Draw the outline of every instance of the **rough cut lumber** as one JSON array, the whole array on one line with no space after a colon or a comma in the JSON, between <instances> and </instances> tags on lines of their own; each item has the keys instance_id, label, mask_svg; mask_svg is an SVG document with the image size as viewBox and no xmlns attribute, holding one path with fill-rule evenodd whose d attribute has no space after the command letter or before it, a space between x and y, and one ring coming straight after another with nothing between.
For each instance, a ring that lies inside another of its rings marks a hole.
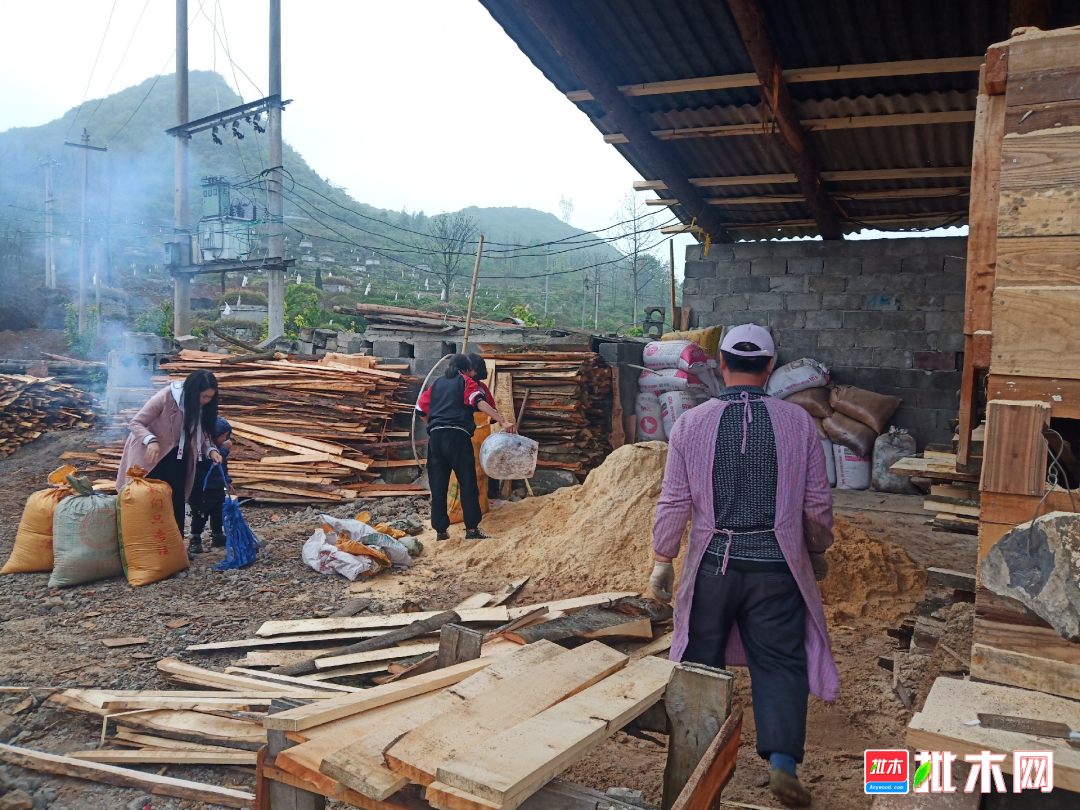
<instances>
[{"instance_id":1,"label":"rough cut lumber","mask_svg":"<svg viewBox=\"0 0 1080 810\"><path fill-rule=\"evenodd\" d=\"M1001 649L976 642L972 645L971 660L971 674L980 680L1017 686L1022 688L1080 700L1080 662L1072 663L1010 650Z\"/></svg>"},{"instance_id":2,"label":"rough cut lumber","mask_svg":"<svg viewBox=\"0 0 1080 810\"><path fill-rule=\"evenodd\" d=\"M914 715L908 727L907 745L917 750L949 750L961 757L967 754L978 754L985 750L1007 755L1001 766L1003 771L1012 773L1012 751L1017 750L1052 750L1054 754L1054 780L1056 789L1080 792L1080 749L1070 748L1065 740L1041 737L1035 743L1029 735L968 724L979 713L1004 714L1066 723L1073 728L1080 728L1080 704L1069 699L1011 687L938 677L927 697L922 711Z\"/></svg>"},{"instance_id":3,"label":"rough cut lumber","mask_svg":"<svg viewBox=\"0 0 1080 810\"><path fill-rule=\"evenodd\" d=\"M729 671L693 664L681 664L673 670L664 699L670 730L667 761L665 769L662 808L671 808L730 714L733 685L733 676Z\"/></svg>"},{"instance_id":4,"label":"rough cut lumber","mask_svg":"<svg viewBox=\"0 0 1080 810\"><path fill-rule=\"evenodd\" d=\"M530 672L505 681L459 707L411 731L386 751L385 760L391 769L422 785L435 781L437 768L456 753L473 747L481 741L530 717L601 680L626 665L628 658L596 641L574 650L565 652L535 667Z\"/></svg>"},{"instance_id":5,"label":"rough cut lumber","mask_svg":"<svg viewBox=\"0 0 1080 810\"><path fill-rule=\"evenodd\" d=\"M369 688L357 694L344 695L317 703L269 715L264 722L265 728L289 731L298 731L320 725L418 695L437 690L456 683L488 666L492 660L477 659L451 666L395 683Z\"/></svg>"},{"instance_id":6,"label":"rough cut lumber","mask_svg":"<svg viewBox=\"0 0 1080 810\"><path fill-rule=\"evenodd\" d=\"M899 460L890 467L890 472L910 477L923 477L950 482L956 481L973 482L978 482L980 476L976 473L967 473L957 470L955 456L950 456L946 458L925 458L921 456L911 456Z\"/></svg>"},{"instance_id":7,"label":"rough cut lumber","mask_svg":"<svg viewBox=\"0 0 1080 810\"><path fill-rule=\"evenodd\" d=\"M225 746L196 743L151 735L137 733L125 728L118 728L112 740L117 743L147 749L163 749L193 751L220 752L238 750Z\"/></svg>"},{"instance_id":8,"label":"rough cut lumber","mask_svg":"<svg viewBox=\"0 0 1080 810\"><path fill-rule=\"evenodd\" d=\"M511 601L524 587L530 579L528 575L510 582L496 595L485 605L489 607L501 606Z\"/></svg>"},{"instance_id":9,"label":"rough cut lumber","mask_svg":"<svg viewBox=\"0 0 1080 810\"><path fill-rule=\"evenodd\" d=\"M212 752L194 749L190 750L155 750L151 749L135 750L104 750L95 750L71 752L67 754L70 758L92 762L107 763L206 765L227 765L252 766L256 764L257 751L225 750Z\"/></svg>"},{"instance_id":10,"label":"rough cut lumber","mask_svg":"<svg viewBox=\"0 0 1080 810\"><path fill-rule=\"evenodd\" d=\"M147 644L149 640L145 637L122 637L120 638L114 638L102 639L102 643L109 648L117 648Z\"/></svg>"},{"instance_id":11,"label":"rough cut lumber","mask_svg":"<svg viewBox=\"0 0 1080 810\"><path fill-rule=\"evenodd\" d=\"M509 680L523 674L563 653L562 647L546 642L537 642L499 659L486 669L441 692L425 695L309 730L311 745L320 745L328 752L320 767L322 772L370 798L384 800L408 784L408 778L388 770L384 765L383 752L403 735Z\"/></svg>"},{"instance_id":12,"label":"rough cut lumber","mask_svg":"<svg viewBox=\"0 0 1080 810\"><path fill-rule=\"evenodd\" d=\"M646 657L542 712L498 734L478 741L438 768L437 781L489 800L504 810L514 810L530 795L661 699L675 663L652 657Z\"/></svg>"},{"instance_id":13,"label":"rough cut lumber","mask_svg":"<svg viewBox=\"0 0 1080 810\"><path fill-rule=\"evenodd\" d=\"M599 609L580 612L503 634L507 638L519 644L527 644L542 639L553 641L559 641L571 638L596 639L603 638L652 639L652 625L648 617L637 617Z\"/></svg>"},{"instance_id":14,"label":"rough cut lumber","mask_svg":"<svg viewBox=\"0 0 1080 810\"><path fill-rule=\"evenodd\" d=\"M388 649L378 649L355 653L346 653L315 659L316 669L321 670L333 669L338 667L394 660L437 652L439 648L439 642L430 642L405 645Z\"/></svg>"},{"instance_id":15,"label":"rough cut lumber","mask_svg":"<svg viewBox=\"0 0 1080 810\"><path fill-rule=\"evenodd\" d=\"M687 783L673 805L672 810L712 810L721 796L722 791L733 775L735 770L742 725L743 711L741 705L736 705L690 777Z\"/></svg>"},{"instance_id":16,"label":"rough cut lumber","mask_svg":"<svg viewBox=\"0 0 1080 810\"><path fill-rule=\"evenodd\" d=\"M981 491L1025 495L1040 495L1047 489L1047 446L1042 430L1050 424L1050 404L1038 401L991 400L987 405L987 424L981 486Z\"/></svg>"},{"instance_id":17,"label":"rough cut lumber","mask_svg":"<svg viewBox=\"0 0 1080 810\"><path fill-rule=\"evenodd\" d=\"M1014 375L1030 377L1061 377L1080 381L1080 287L1056 286L1004 287L994 292L993 323L994 338L992 350L991 373L997 375Z\"/></svg>"},{"instance_id":18,"label":"rough cut lumber","mask_svg":"<svg viewBox=\"0 0 1080 810\"><path fill-rule=\"evenodd\" d=\"M634 650L630 653L632 661L643 657L659 655L669 651L673 641L673 632L669 632L657 638L653 641Z\"/></svg>"},{"instance_id":19,"label":"rough cut lumber","mask_svg":"<svg viewBox=\"0 0 1080 810\"><path fill-rule=\"evenodd\" d=\"M447 624L442 627L436 656L435 668L441 669L464 662L477 659L481 656L482 646L485 635L479 631L454 624Z\"/></svg>"},{"instance_id":20,"label":"rough cut lumber","mask_svg":"<svg viewBox=\"0 0 1080 810\"><path fill-rule=\"evenodd\" d=\"M188 664L172 657L158 661L157 668L161 671L169 674L172 679L202 685L207 685L228 690L242 690L255 692L286 693L298 698L315 699L325 696L325 692L302 688L271 684L261 680L222 673Z\"/></svg>"},{"instance_id":21,"label":"rough cut lumber","mask_svg":"<svg viewBox=\"0 0 1080 810\"><path fill-rule=\"evenodd\" d=\"M441 616L456 615L455 621L473 623L503 623L510 619L509 609L502 607L468 610L458 613L454 611L426 611L369 616L337 617L276 621L267 621L256 631L256 635L261 637L294 634L331 632L335 631L385 629L409 626ZM431 629L439 630L440 624Z\"/></svg>"},{"instance_id":22,"label":"rough cut lumber","mask_svg":"<svg viewBox=\"0 0 1080 810\"><path fill-rule=\"evenodd\" d=\"M49 377L0 374L0 458L7 456L20 446L31 441L47 431L89 427L96 417L94 399L89 393Z\"/></svg>"},{"instance_id":23,"label":"rough cut lumber","mask_svg":"<svg viewBox=\"0 0 1080 810\"><path fill-rule=\"evenodd\" d=\"M438 630L445 625L459 620L459 614L455 611L448 611L429 616L419 617L405 627L386 632L375 638L370 638L345 647L336 652L335 664L326 663L326 658L329 654L319 655L277 668L275 673L287 675L301 675L321 669L348 664L359 664L377 660L389 660L395 657L407 657L403 656L371 657L372 653ZM426 651L417 649L412 652L418 654ZM341 617L337 620L344 620L352 617ZM367 658L356 658L366 654ZM320 666L320 661L324 662L325 666Z\"/></svg>"},{"instance_id":24,"label":"rough cut lumber","mask_svg":"<svg viewBox=\"0 0 1080 810\"><path fill-rule=\"evenodd\" d=\"M463 600L452 608L454 611L482 608L488 606L491 601L494 597L489 593L475 593Z\"/></svg>"},{"instance_id":25,"label":"rough cut lumber","mask_svg":"<svg viewBox=\"0 0 1080 810\"><path fill-rule=\"evenodd\" d=\"M251 750L256 750L266 743L266 733L260 723L185 710L153 710L124 714L115 718L118 726L145 733L177 740Z\"/></svg>"},{"instance_id":26,"label":"rough cut lumber","mask_svg":"<svg viewBox=\"0 0 1080 810\"><path fill-rule=\"evenodd\" d=\"M322 682L308 678L295 677L239 667L229 667L224 671L228 674L234 674L267 681L271 683L281 683L299 688L310 688L338 693L345 692L361 692L363 688Z\"/></svg>"},{"instance_id":27,"label":"rough cut lumber","mask_svg":"<svg viewBox=\"0 0 1080 810\"><path fill-rule=\"evenodd\" d=\"M255 796L247 792L169 777L153 775L130 769L83 761L4 744L0 744L0 761L41 772L84 779L96 782L124 787L131 787L156 795L199 801L214 805L238 808L251 807Z\"/></svg>"},{"instance_id":28,"label":"rough cut lumber","mask_svg":"<svg viewBox=\"0 0 1080 810\"><path fill-rule=\"evenodd\" d=\"M1056 237L1056 236L1042 237L1002 238L997 240L997 264L994 283L999 287L1020 286L1071 286L1080 285L1080 236Z\"/></svg>"},{"instance_id":29,"label":"rough cut lumber","mask_svg":"<svg viewBox=\"0 0 1080 810\"><path fill-rule=\"evenodd\" d=\"M324 654L332 654L340 651L343 647L329 647L316 649L288 649L250 650L241 658L233 662L234 667L280 667ZM313 677L316 673L310 673L304 677Z\"/></svg>"}]
</instances>

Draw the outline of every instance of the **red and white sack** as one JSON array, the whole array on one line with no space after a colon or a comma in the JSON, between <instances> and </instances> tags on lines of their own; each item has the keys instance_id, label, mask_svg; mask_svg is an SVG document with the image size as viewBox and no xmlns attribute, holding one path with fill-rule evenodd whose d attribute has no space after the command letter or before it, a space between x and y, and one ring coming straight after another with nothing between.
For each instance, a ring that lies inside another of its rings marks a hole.
<instances>
[{"instance_id":1,"label":"red and white sack","mask_svg":"<svg viewBox=\"0 0 1080 810\"><path fill-rule=\"evenodd\" d=\"M649 369L669 369L673 368L692 372L709 367L710 361L715 362L700 345L693 341L687 340L671 340L667 341L654 341L647 344L643 352L644 364Z\"/></svg>"},{"instance_id":2,"label":"red and white sack","mask_svg":"<svg viewBox=\"0 0 1080 810\"><path fill-rule=\"evenodd\" d=\"M641 392L637 395L635 403L635 412L637 420L637 428L636 441L667 441L667 435L664 429L662 419L662 411L658 396L654 393Z\"/></svg>"},{"instance_id":3,"label":"red and white sack","mask_svg":"<svg viewBox=\"0 0 1080 810\"><path fill-rule=\"evenodd\" d=\"M835 487L837 484L837 471L835 457L834 446L831 440L825 436L819 436L820 442L825 457L827 477L830 486Z\"/></svg>"},{"instance_id":4,"label":"red and white sack","mask_svg":"<svg viewBox=\"0 0 1080 810\"><path fill-rule=\"evenodd\" d=\"M671 368L651 369L642 372L638 380L639 391L643 393L650 393L658 395L670 391L696 389L703 392L706 390L704 383L694 374L682 370Z\"/></svg>"},{"instance_id":5,"label":"red and white sack","mask_svg":"<svg viewBox=\"0 0 1080 810\"><path fill-rule=\"evenodd\" d=\"M672 391L658 395L661 410L663 430L666 435L670 436L675 423L681 415L700 404L705 400L704 396L692 391Z\"/></svg>"},{"instance_id":6,"label":"red and white sack","mask_svg":"<svg viewBox=\"0 0 1080 810\"><path fill-rule=\"evenodd\" d=\"M836 485L837 489L862 490L868 489L871 483L872 467L871 458L857 455L854 451L842 445L834 444L833 448L836 479Z\"/></svg>"},{"instance_id":7,"label":"red and white sack","mask_svg":"<svg viewBox=\"0 0 1080 810\"><path fill-rule=\"evenodd\" d=\"M776 369L771 376L766 386L766 391L768 395L779 398L785 398L794 393L812 388L826 386L829 381L829 373L827 368L817 361L809 358L803 358L786 364Z\"/></svg>"}]
</instances>

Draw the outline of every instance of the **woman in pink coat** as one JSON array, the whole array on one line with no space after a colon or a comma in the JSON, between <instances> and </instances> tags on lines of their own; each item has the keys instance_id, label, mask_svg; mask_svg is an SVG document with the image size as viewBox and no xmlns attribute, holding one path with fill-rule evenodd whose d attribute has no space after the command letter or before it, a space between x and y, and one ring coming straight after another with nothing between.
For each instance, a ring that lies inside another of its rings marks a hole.
<instances>
[{"instance_id":1,"label":"woman in pink coat","mask_svg":"<svg viewBox=\"0 0 1080 810\"><path fill-rule=\"evenodd\" d=\"M220 464L221 456L213 444L212 437L218 413L218 386L216 378L207 370L194 371L182 382L174 381L154 394L132 420L130 433L126 442L117 477L118 490L127 483L129 467L137 465L148 471L147 477L167 482L172 490L172 502L175 519L182 537L185 529L185 503L193 487L196 462L204 457Z\"/></svg>"}]
</instances>

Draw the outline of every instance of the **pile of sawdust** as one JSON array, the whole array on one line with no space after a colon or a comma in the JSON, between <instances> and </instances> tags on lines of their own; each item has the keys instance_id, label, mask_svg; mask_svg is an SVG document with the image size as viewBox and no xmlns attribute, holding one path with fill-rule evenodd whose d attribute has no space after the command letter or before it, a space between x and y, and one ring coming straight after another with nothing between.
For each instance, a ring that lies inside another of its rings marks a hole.
<instances>
[{"instance_id":1,"label":"pile of sawdust","mask_svg":"<svg viewBox=\"0 0 1080 810\"><path fill-rule=\"evenodd\" d=\"M485 517L481 528L493 539L469 543L456 538L441 544L425 543L428 549L434 548L436 562L498 579L531 575L530 590L551 591L568 596L616 590L641 591L646 587L651 565L651 534L654 514L661 487L668 445L658 441L619 447L578 486L564 488L546 496L530 498L495 509Z\"/></svg>"},{"instance_id":2,"label":"pile of sawdust","mask_svg":"<svg viewBox=\"0 0 1080 810\"><path fill-rule=\"evenodd\" d=\"M651 531L667 453L666 443L650 442L619 447L581 485L561 489L552 494L505 505L486 515L482 527L492 540L470 543L456 538L444 543L426 543L441 568L502 580L530 574L530 591L574 595L614 590L644 591L651 566ZM837 519L834 545L828 553L831 571L820 585L827 615L834 623L856 618L885 621L910 609L925 577L920 567L896 544L870 537L864 530Z\"/></svg>"},{"instance_id":3,"label":"pile of sawdust","mask_svg":"<svg viewBox=\"0 0 1080 810\"><path fill-rule=\"evenodd\" d=\"M871 537L862 529L837 519L834 530L835 543L827 553L830 568L829 575L819 585L828 619L834 622L857 618L880 620L888 620L909 610L924 583L925 573L902 548L892 543Z\"/></svg>"}]
</instances>

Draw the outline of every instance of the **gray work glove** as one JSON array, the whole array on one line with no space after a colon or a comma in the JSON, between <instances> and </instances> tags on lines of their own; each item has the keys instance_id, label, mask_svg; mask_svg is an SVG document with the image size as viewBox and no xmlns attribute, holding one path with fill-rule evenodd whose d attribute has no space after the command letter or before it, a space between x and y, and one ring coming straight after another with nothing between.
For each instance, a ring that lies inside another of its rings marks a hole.
<instances>
[{"instance_id":1,"label":"gray work glove","mask_svg":"<svg viewBox=\"0 0 1080 810\"><path fill-rule=\"evenodd\" d=\"M815 578L819 582L825 579L829 571L829 564L825 554L810 552L809 555Z\"/></svg>"},{"instance_id":2,"label":"gray work glove","mask_svg":"<svg viewBox=\"0 0 1080 810\"><path fill-rule=\"evenodd\" d=\"M649 579L649 585L655 600L667 604L671 602L674 583L674 569L673 564L656 561Z\"/></svg>"}]
</instances>

